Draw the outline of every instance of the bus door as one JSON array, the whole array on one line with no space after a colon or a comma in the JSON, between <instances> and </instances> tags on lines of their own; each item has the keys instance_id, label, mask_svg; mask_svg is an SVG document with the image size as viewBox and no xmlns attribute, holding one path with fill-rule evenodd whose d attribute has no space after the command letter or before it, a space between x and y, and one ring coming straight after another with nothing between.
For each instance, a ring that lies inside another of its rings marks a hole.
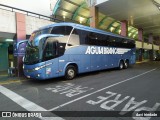
<instances>
[{"instance_id":1,"label":"bus door","mask_svg":"<svg viewBox=\"0 0 160 120\"><path fill-rule=\"evenodd\" d=\"M46 78L58 77L59 76L59 72L58 67L59 66L58 63L59 65L58 60L58 55L57 46L58 42L54 41L47 41L44 52L44 58L46 67L44 68L46 68L45 72L46 76Z\"/></svg>"}]
</instances>

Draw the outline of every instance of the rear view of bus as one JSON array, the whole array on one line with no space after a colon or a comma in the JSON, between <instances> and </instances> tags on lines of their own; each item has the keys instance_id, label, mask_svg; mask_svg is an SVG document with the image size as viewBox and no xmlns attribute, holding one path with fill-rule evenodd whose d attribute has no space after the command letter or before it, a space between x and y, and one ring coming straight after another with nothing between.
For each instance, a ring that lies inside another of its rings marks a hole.
<instances>
[{"instance_id":1,"label":"rear view of bus","mask_svg":"<svg viewBox=\"0 0 160 120\"><path fill-rule=\"evenodd\" d=\"M50 25L33 32L28 42L24 59L24 63L23 67L25 76L29 78L43 80L63 76L67 79L73 79L77 74L82 73L100 70L112 68L120 68L118 69L128 68L129 65L135 63L135 44L134 40L100 30L73 23L55 23L57 24Z\"/></svg>"}]
</instances>

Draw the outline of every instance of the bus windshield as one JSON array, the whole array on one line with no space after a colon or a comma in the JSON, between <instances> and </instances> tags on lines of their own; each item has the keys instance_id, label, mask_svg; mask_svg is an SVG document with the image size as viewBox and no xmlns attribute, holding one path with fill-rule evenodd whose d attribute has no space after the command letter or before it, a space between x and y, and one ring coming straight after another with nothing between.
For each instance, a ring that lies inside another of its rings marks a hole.
<instances>
[{"instance_id":1,"label":"bus windshield","mask_svg":"<svg viewBox=\"0 0 160 120\"><path fill-rule=\"evenodd\" d=\"M26 48L25 58L24 60L24 64L35 64L43 61L46 60L54 59L56 55L57 51L56 48L56 44L58 44L54 41L60 42L64 44L65 44L73 28L74 27L66 26L53 26L55 27L43 29L33 32L29 40L28 44ZM64 35L65 36L56 37L58 36L52 37L50 37L38 39L36 37L43 34L49 34L60 35ZM65 45L62 47L65 48Z\"/></svg>"},{"instance_id":2,"label":"bus windshield","mask_svg":"<svg viewBox=\"0 0 160 120\"><path fill-rule=\"evenodd\" d=\"M36 37L43 34L47 34L62 35L66 36L70 35L71 31L72 31L73 27L69 26L55 26L51 28L47 28L36 31L32 33L29 39L29 43L33 46L37 46L34 44L36 43L35 40Z\"/></svg>"},{"instance_id":3,"label":"bus windshield","mask_svg":"<svg viewBox=\"0 0 160 120\"><path fill-rule=\"evenodd\" d=\"M41 59L39 55L39 51L38 47L35 47L31 46L28 44L26 48L26 52L24 62L26 64L34 64L40 62Z\"/></svg>"},{"instance_id":4,"label":"bus windshield","mask_svg":"<svg viewBox=\"0 0 160 120\"><path fill-rule=\"evenodd\" d=\"M46 28L48 29L44 29L37 31L33 32L30 37L29 40L31 41L35 39L38 35L45 34L49 34L51 29L52 28Z\"/></svg>"}]
</instances>

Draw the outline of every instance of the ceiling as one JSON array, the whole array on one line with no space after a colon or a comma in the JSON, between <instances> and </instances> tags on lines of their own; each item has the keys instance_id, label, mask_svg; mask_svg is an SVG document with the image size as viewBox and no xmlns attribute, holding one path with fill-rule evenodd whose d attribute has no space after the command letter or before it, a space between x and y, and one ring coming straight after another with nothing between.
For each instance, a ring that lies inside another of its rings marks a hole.
<instances>
[{"instance_id":1,"label":"ceiling","mask_svg":"<svg viewBox=\"0 0 160 120\"><path fill-rule=\"evenodd\" d=\"M158 8L158 2L160 8L160 0L123 0L110 0L108 1L107 1L96 6L98 7L100 12L104 14L108 15L108 16L120 21L123 20L128 20L129 23L133 26L137 28L141 28L144 30L145 34L151 34L151 33L155 36L160 36L160 11Z\"/></svg>"},{"instance_id":2,"label":"ceiling","mask_svg":"<svg viewBox=\"0 0 160 120\"><path fill-rule=\"evenodd\" d=\"M62 19L63 21L67 21L79 23L89 26L90 22L90 13L88 5L87 6L86 0L58 0L56 6L54 8L53 12L53 16L59 19ZM121 30L120 31L121 27L120 21L117 20L113 18L108 16L108 15L101 12L99 12L98 15L99 19L98 28L106 31L113 32L117 34L120 34ZM128 28L128 36L133 38L137 40L138 32L137 28L130 26Z\"/></svg>"},{"instance_id":3,"label":"ceiling","mask_svg":"<svg viewBox=\"0 0 160 120\"><path fill-rule=\"evenodd\" d=\"M138 28L142 28L144 31L145 38L149 39L148 38L149 34L153 34L154 38L158 38L159 41L160 37L156 37L160 35L160 11L157 6L153 4L153 0L97 0L98 1L103 3L95 5L98 7L99 11L98 15L99 19L99 21L98 28L118 34L120 34L121 30L121 26L120 21L123 20L128 20L129 27L128 28L128 37L130 37L136 39L138 38ZM86 2L87 0L58 0L55 7L53 11L53 16L54 16L59 19L61 19L65 21L68 21L80 23L89 26L90 20L90 13L89 8ZM160 3L160 0L154 0L156 3ZM102 2L105 1L107 2Z\"/></svg>"}]
</instances>

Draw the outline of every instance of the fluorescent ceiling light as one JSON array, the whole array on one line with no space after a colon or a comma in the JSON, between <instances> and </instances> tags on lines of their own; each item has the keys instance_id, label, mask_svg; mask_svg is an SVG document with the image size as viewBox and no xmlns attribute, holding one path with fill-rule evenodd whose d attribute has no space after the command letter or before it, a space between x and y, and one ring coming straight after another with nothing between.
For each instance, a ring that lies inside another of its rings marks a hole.
<instances>
[{"instance_id":1,"label":"fluorescent ceiling light","mask_svg":"<svg viewBox=\"0 0 160 120\"><path fill-rule=\"evenodd\" d=\"M13 42L13 39L7 39L4 41L9 42Z\"/></svg>"}]
</instances>

